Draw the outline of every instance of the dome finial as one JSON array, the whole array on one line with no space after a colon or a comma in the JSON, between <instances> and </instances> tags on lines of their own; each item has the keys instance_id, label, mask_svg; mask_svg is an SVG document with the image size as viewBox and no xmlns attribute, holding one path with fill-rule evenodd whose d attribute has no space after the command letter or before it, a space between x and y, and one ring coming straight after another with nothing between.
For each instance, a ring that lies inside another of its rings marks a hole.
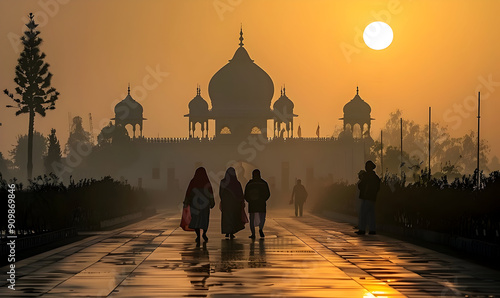
<instances>
[{"instance_id":1,"label":"dome finial","mask_svg":"<svg viewBox=\"0 0 500 298\"><path fill-rule=\"evenodd\" d=\"M200 95L201 93L201 89L199 83L197 86L197 95Z\"/></svg>"},{"instance_id":2,"label":"dome finial","mask_svg":"<svg viewBox=\"0 0 500 298\"><path fill-rule=\"evenodd\" d=\"M281 86L280 93L282 97L283 95L283 88Z\"/></svg>"},{"instance_id":3,"label":"dome finial","mask_svg":"<svg viewBox=\"0 0 500 298\"><path fill-rule=\"evenodd\" d=\"M244 45L243 42L244 38L243 37L242 25L241 23L240 32L240 36L239 40L240 40L239 46L242 47Z\"/></svg>"},{"instance_id":4,"label":"dome finial","mask_svg":"<svg viewBox=\"0 0 500 298\"><path fill-rule=\"evenodd\" d=\"M130 95L130 83L128 83L128 95Z\"/></svg>"},{"instance_id":5,"label":"dome finial","mask_svg":"<svg viewBox=\"0 0 500 298\"><path fill-rule=\"evenodd\" d=\"M283 95L286 96L286 86L284 83L283 90Z\"/></svg>"},{"instance_id":6,"label":"dome finial","mask_svg":"<svg viewBox=\"0 0 500 298\"><path fill-rule=\"evenodd\" d=\"M359 95L359 88L358 85L356 90L357 94L355 95Z\"/></svg>"}]
</instances>

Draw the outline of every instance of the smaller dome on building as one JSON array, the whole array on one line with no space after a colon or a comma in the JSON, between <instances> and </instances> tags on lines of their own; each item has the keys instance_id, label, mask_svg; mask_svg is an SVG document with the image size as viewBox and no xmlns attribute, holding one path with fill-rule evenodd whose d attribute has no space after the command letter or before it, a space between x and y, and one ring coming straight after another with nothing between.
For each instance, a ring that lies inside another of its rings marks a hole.
<instances>
[{"instance_id":1,"label":"smaller dome on building","mask_svg":"<svg viewBox=\"0 0 500 298\"><path fill-rule=\"evenodd\" d=\"M344 118L347 115L370 115L371 111L371 108L369 104L364 101L359 95L359 89L357 86L357 92L354 98L345 105L343 109L344 114Z\"/></svg>"},{"instance_id":2,"label":"smaller dome on building","mask_svg":"<svg viewBox=\"0 0 500 298\"><path fill-rule=\"evenodd\" d=\"M189 109L189 113L192 115L197 114L204 114L208 112L209 111L208 104L202 97L201 94L201 90L198 86L197 89L197 93L195 97L190 101L188 105Z\"/></svg>"},{"instance_id":3,"label":"smaller dome on building","mask_svg":"<svg viewBox=\"0 0 500 298\"><path fill-rule=\"evenodd\" d=\"M370 134L371 120L375 120L370 116L371 112L371 106L363 100L359 95L359 89L357 86L356 93L353 99L346 104L343 109L344 115L338 120L343 120L344 131L339 137L344 138L348 135L350 137L357 138L355 139L364 138L371 139Z\"/></svg>"},{"instance_id":4,"label":"smaller dome on building","mask_svg":"<svg viewBox=\"0 0 500 298\"><path fill-rule=\"evenodd\" d=\"M137 124L139 126L140 132L140 136L142 137L143 124L143 120L148 120L145 118L143 118L143 109L142 105L133 99L130 94L130 83L128 87L128 92L127 96L123 100L116 104L114 109L115 113L115 117L110 120L115 120L115 126L121 126L132 125L133 135L134 139L136 137L135 133Z\"/></svg>"},{"instance_id":5,"label":"smaller dome on building","mask_svg":"<svg viewBox=\"0 0 500 298\"><path fill-rule=\"evenodd\" d=\"M273 108L274 110L283 111L285 110L291 113L294 107L294 103L286 96L286 90L284 87L281 91L281 95L279 99L273 104Z\"/></svg>"},{"instance_id":6,"label":"smaller dome on building","mask_svg":"<svg viewBox=\"0 0 500 298\"><path fill-rule=\"evenodd\" d=\"M134 120L143 120L143 109L142 105L132 98L130 94L130 85L129 87L127 96L123 100L116 104L114 109L115 113L115 118L119 118L121 120L125 120L129 119Z\"/></svg>"}]
</instances>

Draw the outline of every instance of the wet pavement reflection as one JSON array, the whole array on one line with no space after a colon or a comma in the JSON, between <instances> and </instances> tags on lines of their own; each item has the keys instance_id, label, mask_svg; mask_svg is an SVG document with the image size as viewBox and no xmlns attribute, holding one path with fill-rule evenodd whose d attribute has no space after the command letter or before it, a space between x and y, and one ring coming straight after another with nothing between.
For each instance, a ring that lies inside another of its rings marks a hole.
<instances>
[{"instance_id":1,"label":"wet pavement reflection","mask_svg":"<svg viewBox=\"0 0 500 298\"><path fill-rule=\"evenodd\" d=\"M208 242L195 243L195 232L186 232L178 228L179 216L175 210L166 210L146 220L116 230L94 233L84 240L17 262L18 272L17 291L8 293L10 297L18 296L89 297L406 297L484 297L500 295L500 272L486 268L381 235L360 237L355 235L351 225L324 219L308 214L302 218L297 219L285 211L271 211L268 215L265 238L249 239L249 227L237 234L235 239L228 239L220 234L220 215L212 211ZM7 293L4 283L0 294Z\"/></svg>"},{"instance_id":2,"label":"wet pavement reflection","mask_svg":"<svg viewBox=\"0 0 500 298\"><path fill-rule=\"evenodd\" d=\"M188 278L195 290L208 290L207 280L210 276L211 272L211 267L209 255L209 252L207 248L207 243L203 242L202 246L200 243L196 244L194 248L186 246L184 251L180 253L182 258L182 267L186 273Z\"/></svg>"}]
</instances>

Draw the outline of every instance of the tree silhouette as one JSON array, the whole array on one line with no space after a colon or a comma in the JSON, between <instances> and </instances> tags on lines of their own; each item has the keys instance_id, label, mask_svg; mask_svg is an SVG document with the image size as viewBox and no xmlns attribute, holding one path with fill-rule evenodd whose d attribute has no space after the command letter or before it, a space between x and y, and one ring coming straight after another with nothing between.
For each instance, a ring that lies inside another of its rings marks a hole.
<instances>
[{"instance_id":1,"label":"tree silhouette","mask_svg":"<svg viewBox=\"0 0 500 298\"><path fill-rule=\"evenodd\" d=\"M7 175L9 166L10 160L5 159L3 156L2 152L0 152L0 176L5 177L9 176Z\"/></svg>"},{"instance_id":2,"label":"tree silhouette","mask_svg":"<svg viewBox=\"0 0 500 298\"><path fill-rule=\"evenodd\" d=\"M15 102L15 106L8 105L7 107L14 107L18 109L15 114L17 116L28 112L29 116L27 166L28 179L32 178L33 164L32 156L33 154L33 142L34 122L35 114L37 113L44 117L47 109L55 109L55 102L58 98L59 94L51 85L52 74L48 70L50 64L44 63L45 55L39 48L43 40L39 37L40 31L36 30L38 26L34 20L34 16L31 12L29 15L29 21L26 25L28 29L21 38L24 48L20 55L15 70L15 75L14 82L18 85L15 89L15 93L11 93L6 88L3 92Z\"/></svg>"},{"instance_id":3,"label":"tree silhouette","mask_svg":"<svg viewBox=\"0 0 500 298\"><path fill-rule=\"evenodd\" d=\"M33 136L32 147L32 155L33 159L32 168L36 174L42 174L43 170L43 157L47 151L47 138L42 134L34 130ZM22 176L26 175L26 167L27 161L25 157L28 151L29 143L29 139L28 135L19 135L17 139L17 143L12 150L8 151L11 157L15 166L19 169Z\"/></svg>"},{"instance_id":4,"label":"tree silhouette","mask_svg":"<svg viewBox=\"0 0 500 298\"><path fill-rule=\"evenodd\" d=\"M465 173L472 173L477 167L477 132L471 131L469 133L464 135L462 138L458 139L458 145L461 149L460 153L462 157L457 163L461 168L463 168ZM480 146L480 166L481 170L488 170L488 154L490 150L487 140L481 139Z\"/></svg>"},{"instance_id":5,"label":"tree silhouette","mask_svg":"<svg viewBox=\"0 0 500 298\"><path fill-rule=\"evenodd\" d=\"M402 115L402 111L398 110L389 114L389 118L383 130L384 135L384 170L388 170L391 174L398 174L401 170L401 164L403 164L403 169L408 174L413 172L412 176L416 177L421 170L425 170L428 166L428 125L420 125L411 120L403 118L403 159L401 162L400 151L401 134L400 121ZM448 177L457 176L459 172L466 174L473 173L476 168L477 142L475 132L471 131L461 137L451 137L447 127L434 122L431 126L432 147L431 152L431 165L434 174L438 176L447 175ZM481 155L480 160L482 169L487 169L488 157L490 150L487 140L481 139ZM380 137L371 148L371 157L376 159L380 165Z\"/></svg>"},{"instance_id":6,"label":"tree silhouette","mask_svg":"<svg viewBox=\"0 0 500 298\"><path fill-rule=\"evenodd\" d=\"M77 116L73 118L72 123L70 134L66 146L65 151L68 156L70 156L76 152L78 155L78 151L82 152L88 152L92 147L91 139L90 137L90 133L84 130L83 125L83 121L81 117Z\"/></svg>"},{"instance_id":7,"label":"tree silhouette","mask_svg":"<svg viewBox=\"0 0 500 298\"><path fill-rule=\"evenodd\" d=\"M489 170L492 171L499 171L500 169L500 162L498 157L497 156L493 156L489 164L488 165Z\"/></svg>"},{"instance_id":8,"label":"tree silhouette","mask_svg":"<svg viewBox=\"0 0 500 298\"><path fill-rule=\"evenodd\" d=\"M56 163L60 163L62 157L60 144L58 139L57 138L55 129L51 129L51 133L48 138L48 151L44 161L45 169L47 173L53 172L52 164Z\"/></svg>"},{"instance_id":9,"label":"tree silhouette","mask_svg":"<svg viewBox=\"0 0 500 298\"><path fill-rule=\"evenodd\" d=\"M122 143L130 140L130 138L128 134L128 131L121 125L115 125L111 122L109 122L109 124L102 129L97 138L99 146L107 145L113 143Z\"/></svg>"}]
</instances>

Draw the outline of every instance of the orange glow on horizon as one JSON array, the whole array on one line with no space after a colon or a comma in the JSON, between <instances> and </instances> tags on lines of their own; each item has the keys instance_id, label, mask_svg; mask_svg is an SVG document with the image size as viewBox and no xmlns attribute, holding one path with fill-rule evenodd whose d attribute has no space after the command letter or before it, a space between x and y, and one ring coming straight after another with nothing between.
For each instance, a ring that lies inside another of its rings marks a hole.
<instances>
[{"instance_id":1,"label":"orange glow on horizon","mask_svg":"<svg viewBox=\"0 0 500 298\"><path fill-rule=\"evenodd\" d=\"M475 109L468 98L475 97L479 88L482 96L482 135L491 145L491 156L500 156L500 142L493 128L500 125L500 118L494 114L500 109L500 56L500 43L496 38L500 20L496 15L500 8L499 1L400 1L394 0L330 1L322 0L310 1L262 0L233 2L225 11L212 0L186 1L71 1L49 14L37 1L1 2L0 32L2 53L1 89L14 90L14 69L18 56L10 41L23 33L26 15L30 12L38 13L43 44L42 49L54 75L52 84L62 93L54 111L49 111L46 118L35 117L35 129L47 135L52 127L57 129L62 147L68 139L68 114L81 116L88 130L88 112L93 114L95 134L113 117L113 106L126 95L128 81L144 108L144 136L186 137L188 133L186 115L188 102L194 97L197 83L201 85L201 95L209 102L208 84L212 76L230 60L238 46L239 28L243 24L245 46L253 60L272 77L275 88L273 103L279 96L279 86L286 84L287 94L294 103L297 115L295 129L301 126L303 136L314 136L319 121L322 136L331 136L337 126L341 126L342 108L355 95L356 85L360 87L360 96L372 106L372 136L376 139L390 112L402 108L405 117L421 124L426 122L428 105L433 107L433 120L449 126L452 136L460 136L476 128ZM27 133L27 115L15 117L13 109L0 108L1 152L7 157L18 135ZM370 50L363 42L362 33L367 24L381 19L392 27L395 38L389 47L381 51ZM10 104L9 99L3 94L2 105ZM167 75L154 77L156 70ZM146 93L137 91L140 86Z\"/></svg>"}]
</instances>

